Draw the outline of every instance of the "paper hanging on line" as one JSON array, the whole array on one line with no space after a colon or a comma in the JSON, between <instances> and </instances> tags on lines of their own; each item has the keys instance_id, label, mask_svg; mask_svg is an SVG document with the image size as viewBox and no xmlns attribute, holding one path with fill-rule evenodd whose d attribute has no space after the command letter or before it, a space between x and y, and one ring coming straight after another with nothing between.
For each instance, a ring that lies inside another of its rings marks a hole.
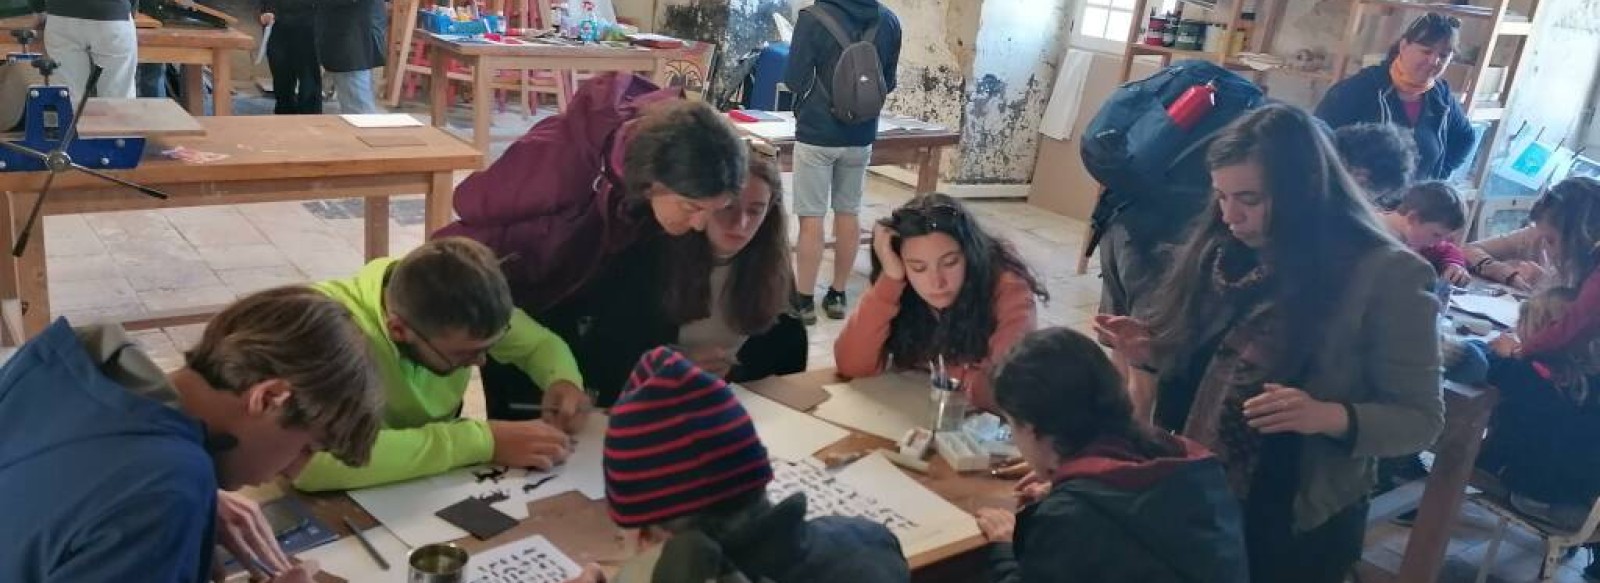
<instances>
[{"instance_id":1,"label":"paper hanging on line","mask_svg":"<svg viewBox=\"0 0 1600 583\"><path fill-rule=\"evenodd\" d=\"M748 413L770 457L792 460L807 459L820 450L848 436L848 431L750 391L739 385L730 385L736 396Z\"/></svg>"},{"instance_id":2,"label":"paper hanging on line","mask_svg":"<svg viewBox=\"0 0 1600 583\"><path fill-rule=\"evenodd\" d=\"M1519 322L1520 304L1510 296L1492 296L1476 294L1459 294L1451 296L1451 303L1452 307L1462 312L1487 318L1497 323L1510 328L1515 328Z\"/></svg>"},{"instance_id":3,"label":"paper hanging on line","mask_svg":"<svg viewBox=\"0 0 1600 583\"><path fill-rule=\"evenodd\" d=\"M415 546L458 539L467 536L467 532L436 516L435 512L468 498L490 499L494 508L518 520L527 519L527 504L569 491L577 491L594 500L605 498L601 457L608 417L594 413L574 439L576 443L573 452L563 465L550 472L528 471L524 469L489 466L461 468L442 474L400 483L350 491L349 496L406 543ZM553 480L534 486L553 474Z\"/></svg>"},{"instance_id":4,"label":"paper hanging on line","mask_svg":"<svg viewBox=\"0 0 1600 583\"><path fill-rule=\"evenodd\" d=\"M381 569L355 537L351 536L296 555L303 560L316 560L321 571L334 575L353 583L406 583L406 558L410 548L385 526L380 526L364 531L364 535L390 566L388 570Z\"/></svg>"},{"instance_id":5,"label":"paper hanging on line","mask_svg":"<svg viewBox=\"0 0 1600 583\"><path fill-rule=\"evenodd\" d=\"M836 473L830 473L815 460L793 461L777 460L773 462L774 478L768 487L768 497L775 504L798 492L804 492L807 500L807 519L813 519L825 516L845 516L862 518L884 525L900 540L903 553L907 558L980 535L974 518L909 477L880 454L874 453Z\"/></svg>"},{"instance_id":6,"label":"paper hanging on line","mask_svg":"<svg viewBox=\"0 0 1600 583\"><path fill-rule=\"evenodd\" d=\"M261 64L266 56L269 41L274 28L274 24L270 24L264 27L262 35L254 62L256 64Z\"/></svg>"},{"instance_id":7,"label":"paper hanging on line","mask_svg":"<svg viewBox=\"0 0 1600 583\"><path fill-rule=\"evenodd\" d=\"M581 574L581 568L568 556L542 535L535 535L487 550L469 558L469 574L468 583L563 583Z\"/></svg>"},{"instance_id":8,"label":"paper hanging on line","mask_svg":"<svg viewBox=\"0 0 1600 583\"><path fill-rule=\"evenodd\" d=\"M391 113L387 114L345 114L340 116L354 127L366 129L383 128L422 127L424 124L411 115L402 113Z\"/></svg>"},{"instance_id":9,"label":"paper hanging on line","mask_svg":"<svg viewBox=\"0 0 1600 583\"><path fill-rule=\"evenodd\" d=\"M876 377L853 380L847 383L826 385L822 388L830 394L830 398L817 407L814 413L816 417L850 428L880 436L892 440L899 440L911 429L928 425L931 413L931 403L926 373L905 372L884 374Z\"/></svg>"}]
</instances>

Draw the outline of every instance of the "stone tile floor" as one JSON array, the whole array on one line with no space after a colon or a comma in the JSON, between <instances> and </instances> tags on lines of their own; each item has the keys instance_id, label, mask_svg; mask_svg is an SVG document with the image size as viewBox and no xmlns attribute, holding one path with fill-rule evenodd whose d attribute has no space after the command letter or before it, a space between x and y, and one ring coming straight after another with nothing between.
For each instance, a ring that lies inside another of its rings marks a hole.
<instances>
[{"instance_id":1,"label":"stone tile floor","mask_svg":"<svg viewBox=\"0 0 1600 583\"><path fill-rule=\"evenodd\" d=\"M348 276L361 265L362 225L360 201L333 199L310 203L276 203L46 217L45 226L52 306L56 314L78 321L127 318L154 311L218 304L266 287ZM1053 299L1040 310L1041 325L1063 325L1086 331L1099 299L1098 265L1092 261L1088 275L1074 272L1085 224L1021 202L974 202L970 206L985 227L1014 244L1048 287ZM1467 508L1442 581L1472 581L1494 523L1485 512ZM1534 580L1540 555L1537 539L1512 529L1489 580L1505 582ZM181 350L197 341L200 325L137 332L133 336L166 368L181 365ZM402 254L422 242L420 195L396 197L391 215L391 253ZM1407 530L1382 522L1368 531L1367 562L1391 570L1397 567ZM882 216L911 195L903 185L876 176L869 181L863 224ZM810 367L832 367L832 342L843 323L824 318L812 330ZM532 123L515 110L495 114L493 157ZM242 86L235 103L239 114L270 113L271 101ZM1555 581L1579 583L1586 557L1581 553L1558 570ZM865 248L858 256L849 288L853 299L864 289L868 262ZM468 395L467 414L482 415L481 393L475 387ZM460 107L451 115L454 128L471 127ZM832 263L825 258L820 285L827 285ZM400 108L425 118L419 105Z\"/></svg>"}]
</instances>

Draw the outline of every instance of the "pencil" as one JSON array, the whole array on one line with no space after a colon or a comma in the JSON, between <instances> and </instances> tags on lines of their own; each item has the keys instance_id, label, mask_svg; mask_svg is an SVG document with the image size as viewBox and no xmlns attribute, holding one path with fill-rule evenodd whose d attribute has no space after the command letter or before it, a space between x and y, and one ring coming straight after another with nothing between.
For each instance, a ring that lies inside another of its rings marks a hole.
<instances>
[{"instance_id":1,"label":"pencil","mask_svg":"<svg viewBox=\"0 0 1600 583\"><path fill-rule=\"evenodd\" d=\"M390 565L364 535L361 529L357 528L355 524L347 517L342 517L343 522L351 531L361 545L372 558L377 563L381 569L386 571L390 569Z\"/></svg>"}]
</instances>

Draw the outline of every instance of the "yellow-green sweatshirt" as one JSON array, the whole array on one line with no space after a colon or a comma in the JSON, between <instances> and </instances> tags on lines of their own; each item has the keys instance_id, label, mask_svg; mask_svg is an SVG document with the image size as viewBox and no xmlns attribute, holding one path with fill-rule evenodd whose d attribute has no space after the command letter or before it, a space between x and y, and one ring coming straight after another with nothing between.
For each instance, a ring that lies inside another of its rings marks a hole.
<instances>
[{"instance_id":1,"label":"yellow-green sweatshirt","mask_svg":"<svg viewBox=\"0 0 1600 583\"><path fill-rule=\"evenodd\" d=\"M493 439L486 421L457 417L471 373L466 367L442 377L402 357L396 344L390 339L382 301L385 276L395 258L373 260L351 278L318 283L313 287L346 305L370 341L372 354L386 387L385 420L367 466L352 469L326 453L316 454L294 483L297 488L308 491L352 489L402 481L440 473L458 467L488 462L493 454ZM563 380L583 387L575 358L563 340L519 310L514 310L508 332L488 353L495 360L514 365L544 388Z\"/></svg>"}]
</instances>

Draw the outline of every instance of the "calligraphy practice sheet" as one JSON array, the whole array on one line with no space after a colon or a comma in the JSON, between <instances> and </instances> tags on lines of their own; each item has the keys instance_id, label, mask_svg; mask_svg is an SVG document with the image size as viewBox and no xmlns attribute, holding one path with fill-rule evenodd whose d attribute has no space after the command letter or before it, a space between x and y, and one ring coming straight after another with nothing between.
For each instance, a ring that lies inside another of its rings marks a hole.
<instances>
[{"instance_id":1,"label":"calligraphy practice sheet","mask_svg":"<svg viewBox=\"0 0 1600 583\"><path fill-rule=\"evenodd\" d=\"M438 511L469 498L479 498L491 503L494 508L518 520L527 519L527 503L571 491L578 491L591 499L604 498L603 474L601 468L604 436L608 416L596 414L590 416L585 426L575 437L574 451L564 464L547 473L500 466L480 466L458 469L438 475L400 483L350 491L348 495L411 547L454 540L469 535L465 531L434 515Z\"/></svg>"},{"instance_id":2,"label":"calligraphy practice sheet","mask_svg":"<svg viewBox=\"0 0 1600 583\"><path fill-rule=\"evenodd\" d=\"M469 567L471 575L468 583L563 583L581 574L581 568L570 558L543 536L535 535L479 554L470 558Z\"/></svg>"},{"instance_id":3,"label":"calligraphy practice sheet","mask_svg":"<svg viewBox=\"0 0 1600 583\"><path fill-rule=\"evenodd\" d=\"M981 535L972 517L909 477L881 455L873 454L836 473L830 473L814 460L799 461L773 460L774 480L768 485L768 496L775 503L801 491L807 496L807 519L825 516L848 516L864 518L884 525L900 539L903 553L908 557Z\"/></svg>"}]
</instances>

